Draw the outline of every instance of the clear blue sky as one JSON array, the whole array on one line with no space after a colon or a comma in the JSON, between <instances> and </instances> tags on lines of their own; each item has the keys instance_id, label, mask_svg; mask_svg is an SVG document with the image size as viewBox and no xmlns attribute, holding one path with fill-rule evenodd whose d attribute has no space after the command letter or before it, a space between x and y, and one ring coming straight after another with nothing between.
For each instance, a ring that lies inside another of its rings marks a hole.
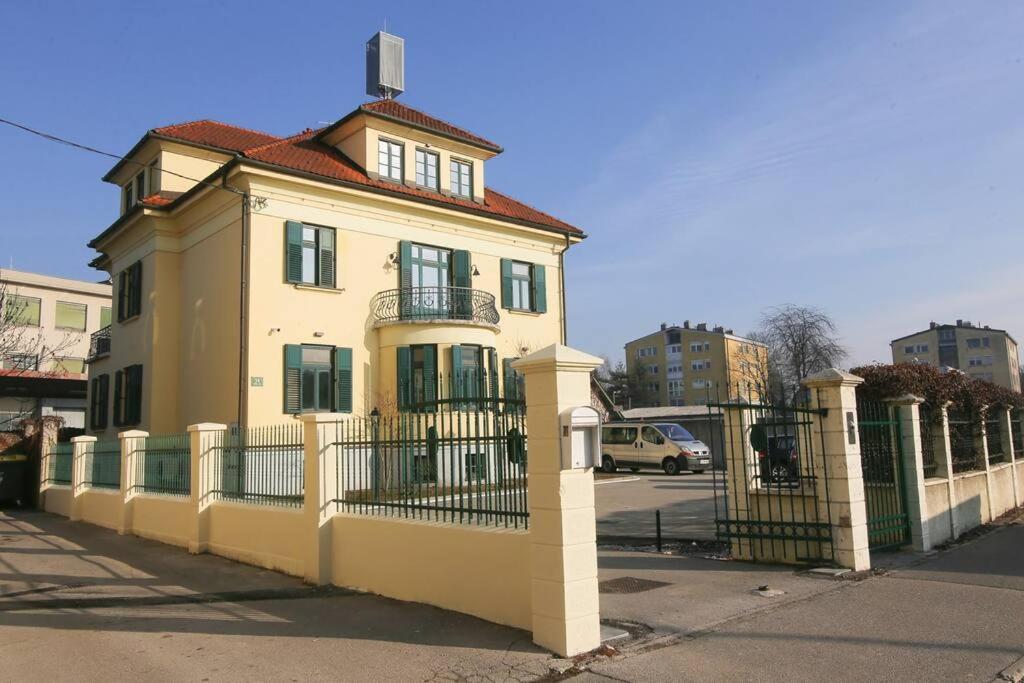
<instances>
[{"instance_id":1,"label":"clear blue sky","mask_svg":"<svg viewBox=\"0 0 1024 683\"><path fill-rule=\"evenodd\" d=\"M592 236L568 256L570 344L618 358L624 342L653 330L661 322L708 321L748 332L766 307L787 302L820 306L835 316L854 362L888 359L888 340L926 326L929 320L973 319L1024 335L1022 167L1024 145L1024 3L994 2L734 2L730 3L396 2L243 3L239 2L99 3L8 2L1 5L0 115L123 154L151 127L207 117L282 135L337 119L363 101L363 44L383 23L407 40L407 102L499 142L507 151L488 165L488 184L582 227ZM0 127L0 266L92 279L87 242L117 217L118 191L99 181L111 162Z\"/></svg>"}]
</instances>

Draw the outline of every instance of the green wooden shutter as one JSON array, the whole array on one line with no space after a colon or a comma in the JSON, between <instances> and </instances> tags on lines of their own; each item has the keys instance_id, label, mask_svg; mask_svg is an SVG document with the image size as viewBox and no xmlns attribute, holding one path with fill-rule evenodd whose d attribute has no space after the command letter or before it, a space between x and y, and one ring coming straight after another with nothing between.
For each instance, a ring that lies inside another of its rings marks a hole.
<instances>
[{"instance_id":1,"label":"green wooden shutter","mask_svg":"<svg viewBox=\"0 0 1024 683\"><path fill-rule=\"evenodd\" d=\"M436 401L438 393L437 390L437 347L434 345L425 345L423 349L424 366L423 368L424 400L429 402Z\"/></svg>"},{"instance_id":2,"label":"green wooden shutter","mask_svg":"<svg viewBox=\"0 0 1024 683\"><path fill-rule=\"evenodd\" d=\"M461 398L466 395L465 386L465 374L462 365L462 348L458 345L452 345L450 349L451 373L451 398Z\"/></svg>"},{"instance_id":3,"label":"green wooden shutter","mask_svg":"<svg viewBox=\"0 0 1024 683\"><path fill-rule=\"evenodd\" d=\"M473 311L472 294L469 290L472 286L472 281L470 261L470 252L463 250L455 250L452 254L453 278L453 285L458 288L464 288L454 292L452 298L453 311L457 319L471 319Z\"/></svg>"},{"instance_id":4,"label":"green wooden shutter","mask_svg":"<svg viewBox=\"0 0 1024 683\"><path fill-rule=\"evenodd\" d=\"M320 275L318 284L323 287L335 287L336 283L336 267L335 230L327 228L319 228L319 259Z\"/></svg>"},{"instance_id":5,"label":"green wooden shutter","mask_svg":"<svg viewBox=\"0 0 1024 683\"><path fill-rule=\"evenodd\" d=\"M334 367L336 375L335 390L335 412L351 413L353 404L353 378L352 349L336 347L334 351Z\"/></svg>"},{"instance_id":6,"label":"green wooden shutter","mask_svg":"<svg viewBox=\"0 0 1024 683\"><path fill-rule=\"evenodd\" d=\"M498 366L496 349L488 347L487 352L488 361L487 362L488 382L489 398L494 399L499 398L499 387Z\"/></svg>"},{"instance_id":7,"label":"green wooden shutter","mask_svg":"<svg viewBox=\"0 0 1024 683\"><path fill-rule=\"evenodd\" d=\"M531 280L532 288L532 310L539 313L545 313L547 309L546 282L545 266L534 264L532 267L532 276Z\"/></svg>"},{"instance_id":8,"label":"green wooden shutter","mask_svg":"<svg viewBox=\"0 0 1024 683\"><path fill-rule=\"evenodd\" d=\"M286 281L292 283L302 283L302 223L294 221L286 221Z\"/></svg>"},{"instance_id":9,"label":"green wooden shutter","mask_svg":"<svg viewBox=\"0 0 1024 683\"><path fill-rule=\"evenodd\" d=\"M114 412L113 421L115 426L121 426L123 423L123 384L124 370L117 370L115 374L114 401Z\"/></svg>"},{"instance_id":10,"label":"green wooden shutter","mask_svg":"<svg viewBox=\"0 0 1024 683\"><path fill-rule=\"evenodd\" d=\"M501 259L501 303L502 307L507 309L512 307L513 295L512 266L512 261L508 259Z\"/></svg>"},{"instance_id":11,"label":"green wooden shutter","mask_svg":"<svg viewBox=\"0 0 1024 683\"><path fill-rule=\"evenodd\" d=\"M139 261L131 266L131 270L129 278L130 282L129 292L130 300L130 308L129 317L141 314L142 282L142 261Z\"/></svg>"},{"instance_id":12,"label":"green wooden shutter","mask_svg":"<svg viewBox=\"0 0 1024 683\"><path fill-rule=\"evenodd\" d=\"M400 315L404 320L411 316L415 295L411 292L412 282L412 242L403 240L399 245L399 301Z\"/></svg>"},{"instance_id":13,"label":"green wooden shutter","mask_svg":"<svg viewBox=\"0 0 1024 683\"><path fill-rule=\"evenodd\" d=\"M301 383L302 349L301 345L289 345L284 346L284 362L283 385L284 389L283 402L283 409L285 413L297 414L301 412Z\"/></svg>"},{"instance_id":14,"label":"green wooden shutter","mask_svg":"<svg viewBox=\"0 0 1024 683\"><path fill-rule=\"evenodd\" d=\"M412 401L412 369L411 347L397 347L397 392L399 408L406 408Z\"/></svg>"},{"instance_id":15,"label":"green wooden shutter","mask_svg":"<svg viewBox=\"0 0 1024 683\"><path fill-rule=\"evenodd\" d=\"M127 368L127 390L126 411L128 415L128 424L135 425L141 423L142 407L142 393L143 365L135 365Z\"/></svg>"}]
</instances>

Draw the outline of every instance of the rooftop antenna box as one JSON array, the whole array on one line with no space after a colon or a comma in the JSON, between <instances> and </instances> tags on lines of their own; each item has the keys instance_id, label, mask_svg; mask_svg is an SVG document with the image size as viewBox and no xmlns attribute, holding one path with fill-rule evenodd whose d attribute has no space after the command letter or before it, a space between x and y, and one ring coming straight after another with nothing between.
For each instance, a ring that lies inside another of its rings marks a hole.
<instances>
[{"instance_id":1,"label":"rooftop antenna box","mask_svg":"<svg viewBox=\"0 0 1024 683\"><path fill-rule=\"evenodd\" d=\"M392 99L404 91L404 39L379 30L366 44L366 93L371 96L387 99Z\"/></svg>"}]
</instances>

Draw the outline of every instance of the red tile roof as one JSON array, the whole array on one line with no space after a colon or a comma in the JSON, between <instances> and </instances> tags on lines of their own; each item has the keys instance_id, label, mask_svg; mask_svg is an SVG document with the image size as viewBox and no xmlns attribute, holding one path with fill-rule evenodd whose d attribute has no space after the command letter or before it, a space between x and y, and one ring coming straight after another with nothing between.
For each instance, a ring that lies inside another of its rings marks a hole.
<instances>
[{"instance_id":1,"label":"red tile roof","mask_svg":"<svg viewBox=\"0 0 1024 683\"><path fill-rule=\"evenodd\" d=\"M361 105L359 110L370 114L401 121L416 127L429 130L447 136L500 151L501 147L495 143L449 123L391 99L384 99Z\"/></svg>"},{"instance_id":2,"label":"red tile roof","mask_svg":"<svg viewBox=\"0 0 1024 683\"><path fill-rule=\"evenodd\" d=\"M197 144L225 149L236 152L240 152L246 149L278 140L277 136L250 130L210 120L199 120L152 129L155 134Z\"/></svg>"},{"instance_id":3,"label":"red tile roof","mask_svg":"<svg viewBox=\"0 0 1024 683\"><path fill-rule=\"evenodd\" d=\"M326 179L355 184L406 196L412 199L428 201L461 209L488 214L498 219L507 219L574 234L582 234L581 230L573 226L490 188L486 190L483 204L467 200L371 178L351 160L337 149L322 142L316 137L322 130L308 130L290 137L280 138L208 120L203 120L159 128L152 131L164 137L231 151L245 158L284 169L319 176ZM407 107L387 100L361 107L377 106L391 115L400 111L407 117L419 116L421 122L429 121L432 127L447 126L452 132L445 133L452 136L471 137L488 145L492 143ZM161 193L143 199L143 203L152 207L163 207L174 201L173 193ZM427 123L417 123L423 127L428 127Z\"/></svg>"},{"instance_id":4,"label":"red tile roof","mask_svg":"<svg viewBox=\"0 0 1024 683\"><path fill-rule=\"evenodd\" d=\"M139 201L144 205L155 208L168 205L183 194L182 192L161 191L143 198Z\"/></svg>"},{"instance_id":5,"label":"red tile roof","mask_svg":"<svg viewBox=\"0 0 1024 683\"><path fill-rule=\"evenodd\" d=\"M28 370L0 369L0 377L10 377L34 379L54 379L85 380L88 376L83 373L73 373L65 371L46 371Z\"/></svg>"}]
</instances>

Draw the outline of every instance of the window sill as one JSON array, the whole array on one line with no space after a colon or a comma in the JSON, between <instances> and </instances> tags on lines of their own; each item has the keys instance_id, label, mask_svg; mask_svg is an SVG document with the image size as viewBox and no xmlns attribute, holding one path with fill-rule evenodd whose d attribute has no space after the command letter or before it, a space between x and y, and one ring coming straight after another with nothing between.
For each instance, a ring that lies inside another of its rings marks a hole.
<instances>
[{"instance_id":1,"label":"window sill","mask_svg":"<svg viewBox=\"0 0 1024 683\"><path fill-rule=\"evenodd\" d=\"M530 310L522 309L509 308L505 308L506 311L512 314L525 315L525 316L538 317L545 314L540 312Z\"/></svg>"},{"instance_id":2,"label":"window sill","mask_svg":"<svg viewBox=\"0 0 1024 683\"><path fill-rule=\"evenodd\" d=\"M84 328L77 328L65 327L55 326L54 330L83 333L87 330Z\"/></svg>"},{"instance_id":3,"label":"window sill","mask_svg":"<svg viewBox=\"0 0 1024 683\"><path fill-rule=\"evenodd\" d=\"M122 320L118 320L118 324L127 324L135 321L141 318L141 314L136 314L132 316Z\"/></svg>"},{"instance_id":4,"label":"window sill","mask_svg":"<svg viewBox=\"0 0 1024 683\"><path fill-rule=\"evenodd\" d=\"M345 288L329 287L325 287L314 285L294 283L290 283L294 289L299 290L335 294L340 294L344 292Z\"/></svg>"}]
</instances>

